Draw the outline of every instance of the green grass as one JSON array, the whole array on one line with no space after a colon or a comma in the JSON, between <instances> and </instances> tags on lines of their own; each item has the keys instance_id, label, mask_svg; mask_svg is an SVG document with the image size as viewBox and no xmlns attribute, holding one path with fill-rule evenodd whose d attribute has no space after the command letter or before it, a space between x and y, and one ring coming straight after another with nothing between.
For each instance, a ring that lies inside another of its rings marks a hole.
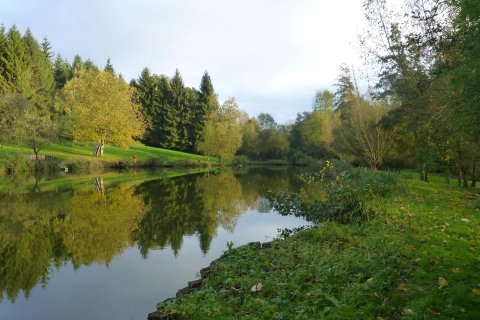
<instances>
[{"instance_id":1,"label":"green grass","mask_svg":"<svg viewBox=\"0 0 480 320\"><path fill-rule=\"evenodd\" d=\"M41 180L37 182L33 176L7 176L0 179L0 192L12 191L13 189L16 193L29 192L34 189L43 191L69 189L74 187L77 188L84 185L90 188L94 178L102 178L105 186L110 186L120 184L127 186L130 185L134 186L147 181L167 178L171 178L185 175L206 172L212 169L205 168L192 168L190 169L166 169L154 172L150 172L143 170L138 172L134 171L120 172L107 172L86 174L78 175L68 174L56 177L50 180Z\"/></svg>"},{"instance_id":2,"label":"green grass","mask_svg":"<svg viewBox=\"0 0 480 320\"><path fill-rule=\"evenodd\" d=\"M53 144L46 147L39 153L42 155L50 155L67 162L82 161L99 161L106 164L118 163L120 161L130 161L134 156L137 160L144 161L153 158L158 158L170 162L180 161L205 162L210 159L204 156L164 149L146 146L140 143L136 143L127 150L114 146L106 145L103 157L92 157L93 145L83 145L71 143L63 143L61 144ZM33 154L32 150L25 147L2 145L0 147L0 157L5 157L14 153L29 154Z\"/></svg>"},{"instance_id":3,"label":"green grass","mask_svg":"<svg viewBox=\"0 0 480 320\"><path fill-rule=\"evenodd\" d=\"M175 319L423 319L480 319L480 212L473 207L474 190L465 190L454 185L446 185L440 177L432 176L430 184L417 181L417 174L403 173L400 182L401 190L387 199L378 199L369 204L382 213L372 220L361 224L345 225L327 223L321 227L303 231L284 240L275 241L270 249L260 249L253 247L242 247L228 251L214 268L203 288L176 301L160 308ZM252 286L262 283L262 290L252 293Z\"/></svg>"}]
</instances>

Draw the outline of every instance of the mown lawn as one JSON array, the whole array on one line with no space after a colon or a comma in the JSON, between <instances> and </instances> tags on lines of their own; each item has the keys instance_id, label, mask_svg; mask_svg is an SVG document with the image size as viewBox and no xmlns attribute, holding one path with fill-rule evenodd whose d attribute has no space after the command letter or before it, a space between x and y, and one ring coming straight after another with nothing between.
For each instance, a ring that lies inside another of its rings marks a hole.
<instances>
[{"instance_id":1,"label":"mown lawn","mask_svg":"<svg viewBox=\"0 0 480 320\"><path fill-rule=\"evenodd\" d=\"M175 319L423 319L480 319L480 212L474 203L479 191L463 189L454 185L446 185L441 177L432 177L430 184L418 181L416 173L401 174L400 187L394 195L371 204L380 213L375 219L361 224L347 225L327 223L320 227L302 231L284 240L275 241L271 248L243 247L227 251L207 279L203 288L161 308ZM262 284L260 289L252 290L256 284Z\"/></svg>"},{"instance_id":2,"label":"mown lawn","mask_svg":"<svg viewBox=\"0 0 480 320\"><path fill-rule=\"evenodd\" d=\"M135 157L136 159L144 161L150 158L159 158L168 161L188 160L191 161L208 161L207 157L203 156L176 151L152 147L146 146L140 143L136 143L130 148L125 150L116 146L106 145L103 157L92 157L93 145L82 145L70 143L63 143L61 144L53 144L46 147L39 153L43 155L50 155L62 160L68 161L83 160L99 160L108 163L112 163L124 160L130 160ZM15 153L28 154L33 154L31 149L24 147L0 145L0 157L4 157Z\"/></svg>"}]
</instances>

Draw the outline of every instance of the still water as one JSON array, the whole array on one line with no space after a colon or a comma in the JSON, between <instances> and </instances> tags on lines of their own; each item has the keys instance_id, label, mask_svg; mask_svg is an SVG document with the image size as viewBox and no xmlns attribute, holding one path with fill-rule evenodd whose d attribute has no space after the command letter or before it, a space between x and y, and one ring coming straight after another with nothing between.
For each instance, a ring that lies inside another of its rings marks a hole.
<instances>
[{"instance_id":1,"label":"still water","mask_svg":"<svg viewBox=\"0 0 480 320\"><path fill-rule=\"evenodd\" d=\"M66 176L56 180L42 181L1 181L0 186L0 320L43 319L146 319L147 314L155 309L157 303L172 296L189 281L198 278L198 271L220 256L226 249L227 240L237 246L253 241L268 241L275 237L278 229L296 227L308 224L300 218L275 214L265 196L269 190L295 189L298 182L291 171L262 168L253 168L240 171L226 171L191 174L173 177L174 172L113 174L78 177Z\"/></svg>"}]
</instances>

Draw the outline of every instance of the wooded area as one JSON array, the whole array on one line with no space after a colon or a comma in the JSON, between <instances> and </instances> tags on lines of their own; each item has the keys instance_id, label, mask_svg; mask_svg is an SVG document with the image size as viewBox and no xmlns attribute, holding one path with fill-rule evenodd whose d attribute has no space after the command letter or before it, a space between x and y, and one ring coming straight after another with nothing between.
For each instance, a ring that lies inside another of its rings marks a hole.
<instances>
[{"instance_id":1,"label":"wooded area","mask_svg":"<svg viewBox=\"0 0 480 320\"><path fill-rule=\"evenodd\" d=\"M77 55L71 64L59 54L54 58L49 40L37 41L29 29L22 35L15 26L0 29L0 132L4 142L28 145L36 155L49 142L67 140L95 144L94 155L101 155L106 142L127 147L136 139L153 146L208 155L230 160L236 155L246 156L251 160L284 159L296 164L307 164L317 159L336 158L360 166L375 168L418 168L421 180L427 181L430 171L444 172L448 180L455 173L462 185L476 184L477 166L479 160L480 104L479 82L480 76L480 9L476 0L435 0L421 1L405 0L399 8L384 0L366 0L363 7L369 26L360 36L366 64L362 68L378 76L368 79L356 77L357 69L341 66L334 92L326 89L319 90L313 99L312 110L298 114L297 120L278 125L270 114L264 112L253 118L241 110L233 98L220 104L209 74L205 70L198 89L185 86L179 70L171 77L155 74L145 67L138 78L127 84L121 74L117 74L109 58L103 69Z\"/></svg>"}]
</instances>

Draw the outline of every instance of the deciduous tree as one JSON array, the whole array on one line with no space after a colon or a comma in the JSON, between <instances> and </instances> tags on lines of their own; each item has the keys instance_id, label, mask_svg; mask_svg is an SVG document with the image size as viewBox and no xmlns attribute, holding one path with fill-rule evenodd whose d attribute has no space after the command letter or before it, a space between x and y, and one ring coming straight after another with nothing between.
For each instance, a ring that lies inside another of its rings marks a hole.
<instances>
[{"instance_id":1,"label":"deciduous tree","mask_svg":"<svg viewBox=\"0 0 480 320\"><path fill-rule=\"evenodd\" d=\"M127 149L134 142L134 138L139 138L143 134L145 125L140 110L140 106L132 101L133 89L121 79L107 72L84 71L77 77L68 82L62 91L61 103L70 110L69 114L72 120L73 128L73 137L75 141L96 144L94 155L103 155L103 150L106 143L111 143Z\"/></svg>"}]
</instances>

